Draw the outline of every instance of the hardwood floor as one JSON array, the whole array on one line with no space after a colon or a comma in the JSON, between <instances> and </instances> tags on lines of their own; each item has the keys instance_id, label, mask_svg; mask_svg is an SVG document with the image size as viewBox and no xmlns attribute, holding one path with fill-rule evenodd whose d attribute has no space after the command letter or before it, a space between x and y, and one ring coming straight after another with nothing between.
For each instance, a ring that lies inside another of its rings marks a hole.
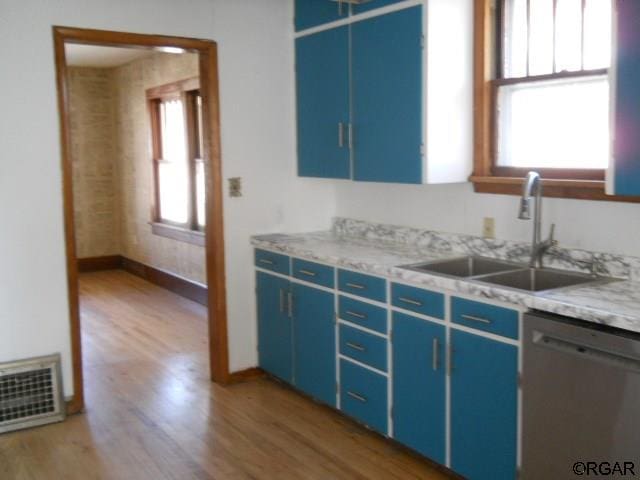
<instances>
[{"instance_id":1,"label":"hardwood floor","mask_svg":"<svg viewBox=\"0 0 640 480\"><path fill-rule=\"evenodd\" d=\"M122 271L104 271L82 275L80 279L82 329L87 409L85 414L70 417L63 423L0 435L0 479L86 480L91 479L176 479L443 479L448 477L403 449L387 442L330 409L319 405L272 380L262 379L226 387L211 384L207 375L206 308Z\"/></svg>"}]
</instances>

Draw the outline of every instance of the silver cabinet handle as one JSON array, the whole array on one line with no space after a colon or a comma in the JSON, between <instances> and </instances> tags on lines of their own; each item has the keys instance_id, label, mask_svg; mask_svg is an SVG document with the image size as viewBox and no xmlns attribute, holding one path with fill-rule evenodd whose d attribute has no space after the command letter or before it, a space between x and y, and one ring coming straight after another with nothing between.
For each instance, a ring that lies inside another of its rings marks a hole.
<instances>
[{"instance_id":1,"label":"silver cabinet handle","mask_svg":"<svg viewBox=\"0 0 640 480\"><path fill-rule=\"evenodd\" d=\"M288 317L290 317L290 319L293 315L293 295L291 291L290 290L287 294L288 306Z\"/></svg>"},{"instance_id":2,"label":"silver cabinet handle","mask_svg":"<svg viewBox=\"0 0 640 480\"><path fill-rule=\"evenodd\" d=\"M365 289L365 286L360 284L352 283L348 283L350 282L346 283L346 286L352 288L357 289L361 289L359 290Z\"/></svg>"},{"instance_id":3,"label":"silver cabinet handle","mask_svg":"<svg viewBox=\"0 0 640 480\"><path fill-rule=\"evenodd\" d=\"M416 306L423 306L423 303L419 301L404 297L398 297L399 301L410 304Z\"/></svg>"},{"instance_id":4,"label":"silver cabinet handle","mask_svg":"<svg viewBox=\"0 0 640 480\"><path fill-rule=\"evenodd\" d=\"M354 129L352 124L350 122L348 125L348 143L349 149L352 149L353 148L354 138Z\"/></svg>"},{"instance_id":5,"label":"silver cabinet handle","mask_svg":"<svg viewBox=\"0 0 640 480\"><path fill-rule=\"evenodd\" d=\"M302 269L300 269L299 272L305 275L315 277L317 274L314 272L308 270Z\"/></svg>"},{"instance_id":6,"label":"silver cabinet handle","mask_svg":"<svg viewBox=\"0 0 640 480\"><path fill-rule=\"evenodd\" d=\"M492 324L491 320L484 318L465 314L461 314L461 318L469 321L477 322L485 324Z\"/></svg>"},{"instance_id":7,"label":"silver cabinet handle","mask_svg":"<svg viewBox=\"0 0 640 480\"><path fill-rule=\"evenodd\" d=\"M342 122L338 122L338 147L343 149L344 145L344 126Z\"/></svg>"},{"instance_id":8,"label":"silver cabinet handle","mask_svg":"<svg viewBox=\"0 0 640 480\"><path fill-rule=\"evenodd\" d=\"M274 262L270 260L266 259L259 259L259 262L264 264L273 265L274 265Z\"/></svg>"},{"instance_id":9,"label":"silver cabinet handle","mask_svg":"<svg viewBox=\"0 0 640 480\"><path fill-rule=\"evenodd\" d=\"M279 309L280 313L284 313L284 309L285 295L284 289L280 288L279 291Z\"/></svg>"},{"instance_id":10,"label":"silver cabinet handle","mask_svg":"<svg viewBox=\"0 0 640 480\"><path fill-rule=\"evenodd\" d=\"M367 349L361 345L349 342L346 342L346 346L347 346L355 350L362 352L363 352Z\"/></svg>"},{"instance_id":11,"label":"silver cabinet handle","mask_svg":"<svg viewBox=\"0 0 640 480\"><path fill-rule=\"evenodd\" d=\"M365 319L367 318L365 314L363 314L347 310L345 313L348 315L361 319Z\"/></svg>"},{"instance_id":12,"label":"silver cabinet handle","mask_svg":"<svg viewBox=\"0 0 640 480\"><path fill-rule=\"evenodd\" d=\"M434 336L432 343L432 369L435 371L439 370L438 369L439 358L439 344L438 339Z\"/></svg>"},{"instance_id":13,"label":"silver cabinet handle","mask_svg":"<svg viewBox=\"0 0 640 480\"><path fill-rule=\"evenodd\" d=\"M351 391L347 391L347 395L363 403L365 403L367 402L367 398L363 396Z\"/></svg>"}]
</instances>

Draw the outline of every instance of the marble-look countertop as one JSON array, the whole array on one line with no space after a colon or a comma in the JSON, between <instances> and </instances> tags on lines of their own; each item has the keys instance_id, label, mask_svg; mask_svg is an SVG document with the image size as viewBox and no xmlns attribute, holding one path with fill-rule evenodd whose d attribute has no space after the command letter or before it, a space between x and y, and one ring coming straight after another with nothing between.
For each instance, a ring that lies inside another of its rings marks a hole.
<instances>
[{"instance_id":1,"label":"marble-look countertop","mask_svg":"<svg viewBox=\"0 0 640 480\"><path fill-rule=\"evenodd\" d=\"M432 243L419 245L413 242L396 242L357 238L343 235L335 230L300 234L280 234L256 235L250 240L255 247L268 249L294 256L400 280L414 285L447 290L499 301L529 309L534 309L635 332L640 332L640 282L629 280L583 286L567 287L550 291L534 293L485 284L473 280L459 279L399 268L400 266L426 261L460 257L468 253L439 248Z\"/></svg>"}]
</instances>

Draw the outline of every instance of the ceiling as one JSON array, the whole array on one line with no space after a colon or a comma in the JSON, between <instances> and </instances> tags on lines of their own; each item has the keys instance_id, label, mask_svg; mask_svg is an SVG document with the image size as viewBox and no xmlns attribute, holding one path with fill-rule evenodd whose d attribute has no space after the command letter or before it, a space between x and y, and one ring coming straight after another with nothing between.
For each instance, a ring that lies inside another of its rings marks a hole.
<instances>
[{"instance_id":1,"label":"ceiling","mask_svg":"<svg viewBox=\"0 0 640 480\"><path fill-rule=\"evenodd\" d=\"M155 51L148 49L114 47L110 47L90 45L70 44L66 44L65 49L67 65L71 66L86 67L111 68L119 66L129 62L135 59L151 55Z\"/></svg>"}]
</instances>

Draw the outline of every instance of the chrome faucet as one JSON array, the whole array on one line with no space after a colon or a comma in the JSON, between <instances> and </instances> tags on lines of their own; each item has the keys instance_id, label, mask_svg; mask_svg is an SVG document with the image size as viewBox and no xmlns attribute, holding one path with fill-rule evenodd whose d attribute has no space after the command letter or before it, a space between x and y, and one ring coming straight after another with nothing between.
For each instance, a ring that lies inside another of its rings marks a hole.
<instances>
[{"instance_id":1,"label":"chrome faucet","mask_svg":"<svg viewBox=\"0 0 640 480\"><path fill-rule=\"evenodd\" d=\"M542 268L542 258L546 251L553 246L557 245L557 241L554 238L555 224L551 224L549 238L543 241L541 239L541 228L542 184L540 175L536 172L531 171L527 175L524 183L518 218L524 220L531 220L531 198L535 193L535 210L530 265L531 268Z\"/></svg>"}]
</instances>

